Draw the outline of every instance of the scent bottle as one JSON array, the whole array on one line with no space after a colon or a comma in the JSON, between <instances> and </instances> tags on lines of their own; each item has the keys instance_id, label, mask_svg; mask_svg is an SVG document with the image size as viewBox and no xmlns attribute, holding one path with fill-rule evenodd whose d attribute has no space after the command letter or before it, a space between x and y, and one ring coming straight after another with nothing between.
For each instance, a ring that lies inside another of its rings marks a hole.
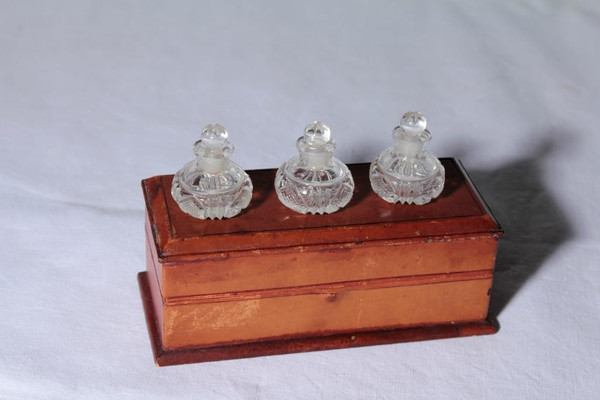
<instances>
[{"instance_id":1,"label":"scent bottle","mask_svg":"<svg viewBox=\"0 0 600 400\"><path fill-rule=\"evenodd\" d=\"M346 165L339 160L333 157L335 142L330 135L330 128L322 122L315 121L307 125L303 135L297 140L296 144L299 154L283 164L277 171L275 181L275 188L279 199L284 205L293 210L304 214L308 213L317 214L332 213L347 205L353 195L354 183L351 173Z\"/></svg>"},{"instance_id":2,"label":"scent bottle","mask_svg":"<svg viewBox=\"0 0 600 400\"><path fill-rule=\"evenodd\" d=\"M181 210L195 218L204 219L214 219L229 218L238 214L247 207L251 199L253 186L249 177L242 168L229 159L235 148L228 140L228 133L220 124L210 124L203 129L200 140L195 143L193 149L197 159L187 163L173 178L171 193Z\"/></svg>"},{"instance_id":3,"label":"scent bottle","mask_svg":"<svg viewBox=\"0 0 600 400\"><path fill-rule=\"evenodd\" d=\"M426 128L426 120L423 114L418 112L408 112L403 115L400 125L393 130L394 145L379 154L370 167L370 182L375 193L384 200L393 203L401 203L421 205L428 203L433 199L439 196L444 187L445 171L439 160L423 147L431 139L432 135Z\"/></svg>"}]
</instances>

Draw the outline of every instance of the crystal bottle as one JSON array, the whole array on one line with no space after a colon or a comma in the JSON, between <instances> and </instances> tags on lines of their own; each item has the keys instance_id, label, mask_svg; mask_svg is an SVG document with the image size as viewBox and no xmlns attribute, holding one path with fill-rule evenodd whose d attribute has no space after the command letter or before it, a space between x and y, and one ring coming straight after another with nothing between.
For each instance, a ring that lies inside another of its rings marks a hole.
<instances>
[{"instance_id":1,"label":"crystal bottle","mask_svg":"<svg viewBox=\"0 0 600 400\"><path fill-rule=\"evenodd\" d=\"M186 164L173 178L171 193L181 210L195 218L204 219L213 219L230 218L240 213L250 202L253 187L250 178L242 168L229 159L235 148L228 140L228 133L220 124L208 125L203 129L200 140L195 143L193 148L197 158Z\"/></svg>"},{"instance_id":2,"label":"crystal bottle","mask_svg":"<svg viewBox=\"0 0 600 400\"><path fill-rule=\"evenodd\" d=\"M428 203L433 199L439 196L444 187L445 171L439 160L423 147L431 139L432 135L426 128L426 120L423 114L418 112L408 112L403 115L400 125L393 130L394 145L379 154L370 167L370 180L373 190L383 199L391 203L401 203L422 205Z\"/></svg>"},{"instance_id":3,"label":"crystal bottle","mask_svg":"<svg viewBox=\"0 0 600 400\"><path fill-rule=\"evenodd\" d=\"M354 183L351 173L346 165L334 157L335 142L330 136L330 128L321 122L316 121L307 125L303 136L297 139L296 146L300 154L286 162L278 169L275 180L275 188L279 199L284 205L293 210L304 214L308 213L317 214L332 213L347 205L353 195Z\"/></svg>"}]
</instances>

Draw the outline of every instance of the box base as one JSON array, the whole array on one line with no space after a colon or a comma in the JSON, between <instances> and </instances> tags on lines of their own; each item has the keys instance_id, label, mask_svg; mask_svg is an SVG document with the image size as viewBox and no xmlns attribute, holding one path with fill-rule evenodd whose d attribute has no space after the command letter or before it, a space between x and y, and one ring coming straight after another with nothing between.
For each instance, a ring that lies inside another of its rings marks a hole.
<instances>
[{"instance_id":1,"label":"box base","mask_svg":"<svg viewBox=\"0 0 600 400\"><path fill-rule=\"evenodd\" d=\"M285 338L234 344L219 345L207 347L167 350L162 347L152 304L147 272L139 272L138 279L146 321L155 362L157 366L163 366L243 358L301 352L348 348L365 346L469 336L492 334L497 332L498 327L488 319L479 321L390 329L340 333L331 335L296 338Z\"/></svg>"}]
</instances>

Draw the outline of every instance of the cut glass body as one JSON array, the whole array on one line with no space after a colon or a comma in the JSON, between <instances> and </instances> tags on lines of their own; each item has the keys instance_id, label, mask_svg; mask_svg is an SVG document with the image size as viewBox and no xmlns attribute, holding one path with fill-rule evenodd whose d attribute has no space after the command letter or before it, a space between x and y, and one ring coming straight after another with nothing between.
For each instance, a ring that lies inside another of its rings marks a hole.
<instances>
[{"instance_id":1,"label":"cut glass body","mask_svg":"<svg viewBox=\"0 0 600 400\"><path fill-rule=\"evenodd\" d=\"M347 205L353 195L354 183L351 173L345 164L332 156L335 145L335 140L331 139L329 126L315 120L306 127L304 135L298 139L296 145L300 154L285 162L276 172L275 187L279 200L290 209L304 214L308 213L317 214L332 213Z\"/></svg>"},{"instance_id":2,"label":"cut glass body","mask_svg":"<svg viewBox=\"0 0 600 400\"><path fill-rule=\"evenodd\" d=\"M380 153L371 165L370 170L370 180L373 190L384 200L391 203L398 203L424 205L440 195L444 187L445 171L439 160L423 147L431 139L432 135L426 128L426 121L424 115L418 112L409 112L404 114L401 124L393 130L394 145Z\"/></svg>"},{"instance_id":3,"label":"cut glass body","mask_svg":"<svg viewBox=\"0 0 600 400\"><path fill-rule=\"evenodd\" d=\"M195 218L204 219L214 219L229 218L238 214L247 207L251 199L253 186L249 177L241 167L229 159L235 148L228 140L228 133L220 124L206 125L203 130L201 138L194 144L194 152L198 158L186 164L173 178L171 193L181 210Z\"/></svg>"}]
</instances>

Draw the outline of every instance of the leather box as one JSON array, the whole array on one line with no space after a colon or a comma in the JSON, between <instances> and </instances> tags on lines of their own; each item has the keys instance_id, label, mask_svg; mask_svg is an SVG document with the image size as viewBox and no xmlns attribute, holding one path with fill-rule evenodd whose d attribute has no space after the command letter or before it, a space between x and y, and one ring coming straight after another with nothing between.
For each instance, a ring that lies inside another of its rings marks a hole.
<instances>
[{"instance_id":1,"label":"leather box","mask_svg":"<svg viewBox=\"0 0 600 400\"><path fill-rule=\"evenodd\" d=\"M349 205L332 215L303 215L286 208L279 202L273 186L275 169L248 171L254 185L253 197L249 207L236 217L223 220L197 220L182 212L170 195L172 175L152 177L142 182L146 205L147 271L138 275L156 365L166 365L295 352L493 333L496 329L487 316L498 239L503 233L460 164L455 159L441 159L446 171L445 187L441 197L424 206L391 204L380 199L370 188L367 164L348 165L355 179L355 193Z\"/></svg>"}]
</instances>

